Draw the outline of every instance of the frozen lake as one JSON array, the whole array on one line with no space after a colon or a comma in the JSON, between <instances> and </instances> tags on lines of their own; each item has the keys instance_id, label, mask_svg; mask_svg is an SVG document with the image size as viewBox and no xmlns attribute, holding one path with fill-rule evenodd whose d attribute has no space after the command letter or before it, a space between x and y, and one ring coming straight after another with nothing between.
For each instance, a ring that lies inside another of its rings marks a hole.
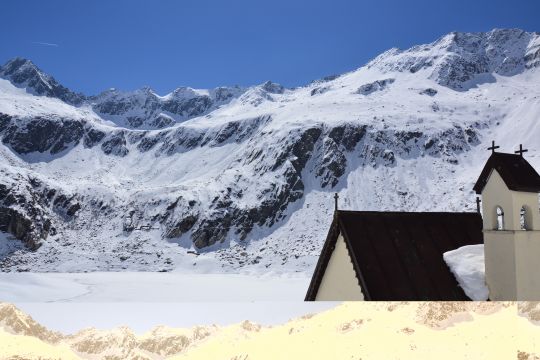
<instances>
[{"instance_id":1,"label":"frozen lake","mask_svg":"<svg viewBox=\"0 0 540 360\"><path fill-rule=\"evenodd\" d=\"M241 302L264 301L303 301L311 279L304 275L265 275L215 274L183 274L179 273L121 272L65 273L0 273L0 301L16 303L25 302L173 302Z\"/></svg>"}]
</instances>

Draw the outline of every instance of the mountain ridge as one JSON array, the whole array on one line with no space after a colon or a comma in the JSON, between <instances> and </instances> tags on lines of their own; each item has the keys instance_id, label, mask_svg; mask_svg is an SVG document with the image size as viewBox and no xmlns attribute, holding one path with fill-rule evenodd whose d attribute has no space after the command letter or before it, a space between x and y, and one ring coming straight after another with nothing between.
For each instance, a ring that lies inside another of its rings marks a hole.
<instances>
[{"instance_id":1,"label":"mountain ridge","mask_svg":"<svg viewBox=\"0 0 540 360\"><path fill-rule=\"evenodd\" d=\"M310 358L328 358L340 351L339 355L377 357L383 355L414 359L431 359L435 348L450 344L454 350L447 358L455 358L456 354L493 357L516 355L516 350L533 354L539 352L532 339L538 325L536 319L539 303L500 302L496 303L469 302L397 303L386 302L360 303L352 302L338 305L332 309L291 319L285 323L272 326L260 326L248 321L226 326L197 326L190 329L157 327L141 335L136 335L127 327L104 330L89 329L69 335L59 334L54 341L6 327L5 304L0 304L0 338L6 346L0 347L0 356L6 357L23 355L27 359L79 358L86 359L104 358L117 359L211 359L218 351L222 358L231 359L263 358L268 359L283 358L309 355ZM520 333L532 336L520 336L517 342L503 341L509 335L497 325L503 322L520 329ZM384 335L392 339L393 346L387 349L381 348L379 339ZM358 337L367 332L378 335L370 337L373 341L358 342ZM11 309L32 322L31 318L11 305ZM513 344L499 348L494 344ZM470 340L470 344L464 343L464 335ZM268 344L275 345L269 349Z\"/></svg>"},{"instance_id":2,"label":"mountain ridge","mask_svg":"<svg viewBox=\"0 0 540 360\"><path fill-rule=\"evenodd\" d=\"M340 206L357 210L474 211L472 185L484 161L484 145L495 139L508 151L521 143L532 146L539 131L536 119L540 111L537 59L540 53L540 37L534 33L498 30L487 33L443 37L437 41L400 52L388 51L360 69L290 90L270 82L249 88L206 113L156 129L127 128L110 121L88 106L73 107L57 99L30 94L0 78L0 155L4 160L0 166L0 230L14 235L32 250L12 249L0 261L3 270L78 271L94 270L209 271L310 271L316 260L332 213L332 192L340 192ZM460 77L451 79L462 84L456 89L434 75L448 74L472 60L479 61ZM454 41L469 49L464 58L446 50ZM143 121L154 121L161 112L149 106ZM527 153L534 165L538 165L536 148ZM478 49L478 56L471 56L470 48ZM508 54L509 61L501 60L501 54ZM429 66L428 53L435 59ZM142 92L154 96L149 88ZM477 73L483 68L492 72ZM78 262L70 258L77 253Z\"/></svg>"}]
</instances>

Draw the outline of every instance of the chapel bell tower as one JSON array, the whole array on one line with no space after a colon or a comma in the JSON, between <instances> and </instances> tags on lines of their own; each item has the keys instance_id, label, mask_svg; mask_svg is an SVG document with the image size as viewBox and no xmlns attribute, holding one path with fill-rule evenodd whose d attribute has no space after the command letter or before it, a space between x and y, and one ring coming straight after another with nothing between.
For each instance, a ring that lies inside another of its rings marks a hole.
<instances>
[{"instance_id":1,"label":"chapel bell tower","mask_svg":"<svg viewBox=\"0 0 540 360\"><path fill-rule=\"evenodd\" d=\"M498 147L493 143L489 149L492 153L473 189L482 196L484 248L486 281L489 291L489 300L540 300L540 213L539 208L540 176L530 164L523 158L523 153L527 151L522 148L514 154L500 153L495 151Z\"/></svg>"}]
</instances>

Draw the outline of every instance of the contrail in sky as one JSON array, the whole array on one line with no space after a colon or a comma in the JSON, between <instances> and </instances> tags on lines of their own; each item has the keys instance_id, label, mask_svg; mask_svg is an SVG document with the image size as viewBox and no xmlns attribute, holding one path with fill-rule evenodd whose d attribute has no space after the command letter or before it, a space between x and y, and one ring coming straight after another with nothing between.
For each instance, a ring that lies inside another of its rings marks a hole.
<instances>
[{"instance_id":1,"label":"contrail in sky","mask_svg":"<svg viewBox=\"0 0 540 360\"><path fill-rule=\"evenodd\" d=\"M41 42L32 42L35 44L39 45L55 47L59 47L59 45L55 43Z\"/></svg>"}]
</instances>

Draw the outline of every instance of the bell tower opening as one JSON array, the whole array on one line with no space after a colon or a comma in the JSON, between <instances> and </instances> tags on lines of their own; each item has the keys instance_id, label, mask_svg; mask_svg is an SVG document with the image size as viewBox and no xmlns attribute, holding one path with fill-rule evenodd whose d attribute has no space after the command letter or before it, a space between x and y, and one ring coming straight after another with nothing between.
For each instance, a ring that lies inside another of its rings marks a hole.
<instances>
[{"instance_id":1,"label":"bell tower opening","mask_svg":"<svg viewBox=\"0 0 540 360\"><path fill-rule=\"evenodd\" d=\"M532 214L530 209L527 205L523 205L520 210L520 229L523 230L532 230Z\"/></svg>"},{"instance_id":2,"label":"bell tower opening","mask_svg":"<svg viewBox=\"0 0 540 360\"><path fill-rule=\"evenodd\" d=\"M495 223L496 225L495 230L500 230L500 231L504 230L504 212L502 208L503 207L497 206L496 209L496 219Z\"/></svg>"}]
</instances>

